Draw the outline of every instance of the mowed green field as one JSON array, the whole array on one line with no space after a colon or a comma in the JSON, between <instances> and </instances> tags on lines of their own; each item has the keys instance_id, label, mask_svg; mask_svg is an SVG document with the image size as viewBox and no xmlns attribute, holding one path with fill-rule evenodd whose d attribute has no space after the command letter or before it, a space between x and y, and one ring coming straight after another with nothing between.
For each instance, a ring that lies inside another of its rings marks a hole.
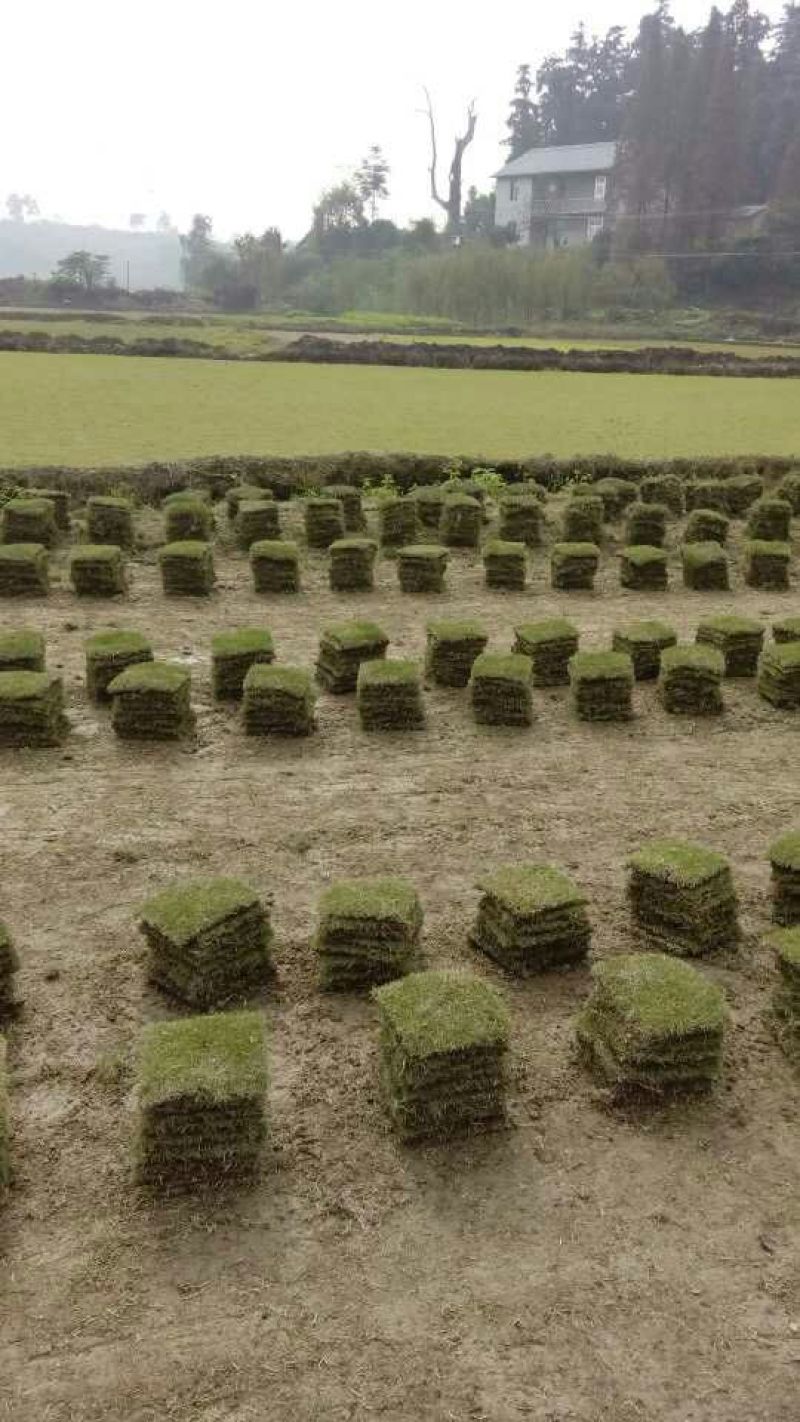
<instances>
[{"instance_id":1,"label":"mowed green field","mask_svg":"<svg viewBox=\"0 0 800 1422\"><path fill-rule=\"evenodd\" d=\"M578 453L611 452L626 457L800 453L800 382L788 380L554 373L483 372L304 365L235 364L217 361L2 353L0 357L0 467L39 464L111 465L224 453L282 454L337 452L352 449L399 450L512 458L547 452L564 458Z\"/></svg>"}]
</instances>

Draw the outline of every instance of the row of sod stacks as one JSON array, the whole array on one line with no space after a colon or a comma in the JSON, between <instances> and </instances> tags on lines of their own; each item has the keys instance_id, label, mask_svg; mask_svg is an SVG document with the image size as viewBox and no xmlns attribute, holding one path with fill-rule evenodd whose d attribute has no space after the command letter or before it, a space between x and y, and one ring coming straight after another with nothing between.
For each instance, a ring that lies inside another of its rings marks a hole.
<instances>
[{"instance_id":1,"label":"row of sod stacks","mask_svg":"<svg viewBox=\"0 0 800 1422\"><path fill-rule=\"evenodd\" d=\"M377 552L377 546L372 539L355 536L335 541L330 547L329 583L332 591L368 591L374 587L374 569Z\"/></svg>"},{"instance_id":2,"label":"row of sod stacks","mask_svg":"<svg viewBox=\"0 0 800 1422\"><path fill-rule=\"evenodd\" d=\"M630 655L635 681L653 680L659 677L662 651L677 644L677 634L668 624L655 620L646 620L628 624L612 632L612 650Z\"/></svg>"},{"instance_id":3,"label":"row of sod stacks","mask_svg":"<svg viewBox=\"0 0 800 1422\"><path fill-rule=\"evenodd\" d=\"M148 945L148 979L173 997L199 1010L222 1006L262 989L271 971L272 932L268 913L256 893L238 879L222 877L171 886L148 901L141 910L140 927Z\"/></svg>"},{"instance_id":4,"label":"row of sod stacks","mask_svg":"<svg viewBox=\"0 0 800 1422\"><path fill-rule=\"evenodd\" d=\"M551 551L551 581L554 588L560 590L589 590L593 588L599 561L599 550L595 543L581 542L563 542L554 544Z\"/></svg>"},{"instance_id":5,"label":"row of sod stacks","mask_svg":"<svg viewBox=\"0 0 800 1422\"><path fill-rule=\"evenodd\" d=\"M800 641L769 644L764 650L759 661L757 684L759 694L777 708L794 710L800 708Z\"/></svg>"},{"instance_id":6,"label":"row of sod stacks","mask_svg":"<svg viewBox=\"0 0 800 1422\"><path fill-rule=\"evenodd\" d=\"M666 529L669 510L666 505L656 504L636 503L629 511L625 527L625 540L627 544L637 546L642 545L659 548L663 547L666 535Z\"/></svg>"},{"instance_id":7,"label":"row of sod stacks","mask_svg":"<svg viewBox=\"0 0 800 1422\"><path fill-rule=\"evenodd\" d=\"M208 541L212 537L214 525L213 512L207 501L189 493L179 493L169 496L165 501L165 533L167 543L196 540Z\"/></svg>"},{"instance_id":8,"label":"row of sod stacks","mask_svg":"<svg viewBox=\"0 0 800 1422\"><path fill-rule=\"evenodd\" d=\"M443 544L450 547L478 548L483 518L482 506L478 499L469 494L459 493L448 493L443 504L440 520L440 537Z\"/></svg>"},{"instance_id":9,"label":"row of sod stacks","mask_svg":"<svg viewBox=\"0 0 800 1422\"><path fill-rule=\"evenodd\" d=\"M748 677L755 676L764 638L764 629L758 621L732 614L722 614L703 619L698 626L696 633L696 643L716 647L724 657L726 677Z\"/></svg>"},{"instance_id":10,"label":"row of sod stacks","mask_svg":"<svg viewBox=\"0 0 800 1422\"><path fill-rule=\"evenodd\" d=\"M598 543L602 542L604 509L602 499L594 495L582 494L574 497L568 502L564 510L562 525L564 541L578 543Z\"/></svg>"},{"instance_id":11,"label":"row of sod stacks","mask_svg":"<svg viewBox=\"0 0 800 1422\"><path fill-rule=\"evenodd\" d=\"M505 1062L510 1032L509 1014L497 989L470 974L448 971L412 973L374 991L380 1022L381 1073L385 1102L394 1128L405 1141L443 1138L501 1123L505 1114Z\"/></svg>"},{"instance_id":12,"label":"row of sod stacks","mask_svg":"<svg viewBox=\"0 0 800 1422\"><path fill-rule=\"evenodd\" d=\"M785 928L774 931L767 936L766 942L773 950L778 971L778 981L772 996L772 1014L779 1042L788 1056L796 1062L800 1056L800 928Z\"/></svg>"},{"instance_id":13,"label":"row of sod stacks","mask_svg":"<svg viewBox=\"0 0 800 1422\"><path fill-rule=\"evenodd\" d=\"M660 591L667 590L668 578L667 553L656 545L626 545L620 556L620 582L622 587L633 590Z\"/></svg>"},{"instance_id":14,"label":"row of sod stacks","mask_svg":"<svg viewBox=\"0 0 800 1422\"><path fill-rule=\"evenodd\" d=\"M299 591L301 585L300 574L299 551L295 542L267 540L251 544L249 556L255 591L259 593L293 593Z\"/></svg>"},{"instance_id":15,"label":"row of sod stacks","mask_svg":"<svg viewBox=\"0 0 800 1422\"><path fill-rule=\"evenodd\" d=\"M774 921L785 926L800 925L800 831L793 831L781 836L771 847L769 853L772 877L772 916Z\"/></svg>"},{"instance_id":16,"label":"row of sod stacks","mask_svg":"<svg viewBox=\"0 0 800 1422\"><path fill-rule=\"evenodd\" d=\"M56 543L58 535L53 504L49 500L25 497L19 497L8 500L3 509L2 520L2 542L9 544L37 544L50 548Z\"/></svg>"},{"instance_id":17,"label":"row of sod stacks","mask_svg":"<svg viewBox=\"0 0 800 1422\"><path fill-rule=\"evenodd\" d=\"M419 671L414 662L400 659L379 659L360 663L357 680L357 705L361 725L364 730L400 730L421 728L426 722Z\"/></svg>"},{"instance_id":18,"label":"row of sod stacks","mask_svg":"<svg viewBox=\"0 0 800 1422\"><path fill-rule=\"evenodd\" d=\"M790 543L758 540L751 540L744 544L744 576L747 586L770 591L780 591L788 589L791 557L791 548Z\"/></svg>"},{"instance_id":19,"label":"row of sod stacks","mask_svg":"<svg viewBox=\"0 0 800 1422\"><path fill-rule=\"evenodd\" d=\"M189 672L181 666L157 661L142 661L128 666L107 685L106 692L112 699L112 726L116 734L123 739L176 739L191 732L194 726L194 717L190 702L191 678Z\"/></svg>"},{"instance_id":20,"label":"row of sod stacks","mask_svg":"<svg viewBox=\"0 0 800 1422\"><path fill-rule=\"evenodd\" d=\"M215 581L213 558L210 545L205 541L190 540L166 544L158 551L164 593L168 594L206 596L212 591Z\"/></svg>"},{"instance_id":21,"label":"row of sod stacks","mask_svg":"<svg viewBox=\"0 0 800 1422\"><path fill-rule=\"evenodd\" d=\"M19 670L0 672L0 745L39 746L51 746L60 743L66 729L64 710L63 685L60 677L46 672Z\"/></svg>"},{"instance_id":22,"label":"row of sod stacks","mask_svg":"<svg viewBox=\"0 0 800 1422\"><path fill-rule=\"evenodd\" d=\"M683 544L681 550L684 586L688 589L725 591L729 590L729 572L727 558L723 547L714 541Z\"/></svg>"},{"instance_id":23,"label":"row of sod stacks","mask_svg":"<svg viewBox=\"0 0 800 1422\"><path fill-rule=\"evenodd\" d=\"M211 644L212 662L212 680L214 695L219 699L242 700L245 676L254 664L271 664L274 660L274 645L271 632L265 628L240 628L213 635Z\"/></svg>"},{"instance_id":24,"label":"row of sod stacks","mask_svg":"<svg viewBox=\"0 0 800 1422\"><path fill-rule=\"evenodd\" d=\"M0 632L0 672L25 670L43 672L45 668L45 640L42 634L36 630L20 628L6 632Z\"/></svg>"},{"instance_id":25,"label":"row of sod stacks","mask_svg":"<svg viewBox=\"0 0 800 1422\"><path fill-rule=\"evenodd\" d=\"M661 668L659 682L659 693L664 708L672 714L703 715L719 715L723 709L722 681L725 671L725 658L717 648L702 644L688 645L679 644L665 649L661 656Z\"/></svg>"},{"instance_id":26,"label":"row of sod stacks","mask_svg":"<svg viewBox=\"0 0 800 1422\"><path fill-rule=\"evenodd\" d=\"M235 523L241 504L246 501L253 501L260 502L272 500L273 495L271 490L255 485L242 484L234 486L227 491L225 497L227 516L231 523Z\"/></svg>"},{"instance_id":27,"label":"row of sod stacks","mask_svg":"<svg viewBox=\"0 0 800 1422\"><path fill-rule=\"evenodd\" d=\"M738 908L730 866L724 857L704 847L682 841L654 840L629 857L627 895L634 920L649 941L654 941L666 951L681 956L703 956L721 950L734 948L738 940Z\"/></svg>"},{"instance_id":28,"label":"row of sod stacks","mask_svg":"<svg viewBox=\"0 0 800 1422\"><path fill-rule=\"evenodd\" d=\"M772 625L773 636L776 643L786 643L800 640L800 616L789 615L774 621Z\"/></svg>"},{"instance_id":29,"label":"row of sod stacks","mask_svg":"<svg viewBox=\"0 0 800 1422\"><path fill-rule=\"evenodd\" d=\"M256 1173L266 1133L265 1100L267 1085L265 1026L261 1012L221 1012L148 1025L141 1033L138 1057L137 1171L141 1183L168 1191L251 1179Z\"/></svg>"},{"instance_id":30,"label":"row of sod stacks","mask_svg":"<svg viewBox=\"0 0 800 1422\"><path fill-rule=\"evenodd\" d=\"M720 1075L726 1014L723 993L694 967L661 954L629 954L598 962L592 968L593 992L575 1027L580 1051L586 1063L605 1084L621 1090L643 1090L659 1094L710 1089Z\"/></svg>"},{"instance_id":31,"label":"row of sod stacks","mask_svg":"<svg viewBox=\"0 0 800 1422\"><path fill-rule=\"evenodd\" d=\"M306 539L309 547L325 550L334 542L344 537L345 530L344 513L341 501L335 498L319 497L308 497L304 503L304 519Z\"/></svg>"},{"instance_id":32,"label":"row of sod stacks","mask_svg":"<svg viewBox=\"0 0 800 1422\"><path fill-rule=\"evenodd\" d=\"M542 534L542 510L540 502L533 496L505 497L500 501L498 534L501 540L522 543L528 547L538 546L541 542Z\"/></svg>"},{"instance_id":33,"label":"row of sod stacks","mask_svg":"<svg viewBox=\"0 0 800 1422\"><path fill-rule=\"evenodd\" d=\"M448 559L447 548L438 544L411 544L398 550L397 561L399 584L404 593L442 592Z\"/></svg>"},{"instance_id":34,"label":"row of sod stacks","mask_svg":"<svg viewBox=\"0 0 800 1422\"><path fill-rule=\"evenodd\" d=\"M729 529L729 520L726 515L716 510L704 509L700 508L693 511L687 520L684 533L684 544L713 542L721 546L726 545Z\"/></svg>"},{"instance_id":35,"label":"row of sod stacks","mask_svg":"<svg viewBox=\"0 0 800 1422\"><path fill-rule=\"evenodd\" d=\"M532 683L537 687L567 685L569 681L569 662L578 650L579 636L577 629L566 619L555 618L520 624L514 628L515 638L513 650L529 657L532 664Z\"/></svg>"},{"instance_id":36,"label":"row of sod stacks","mask_svg":"<svg viewBox=\"0 0 800 1422\"><path fill-rule=\"evenodd\" d=\"M586 898L568 876L553 867L542 865L514 865L501 868L481 880L479 886L482 892L475 923L470 936L474 946L517 977L579 962L589 953L591 928L586 911Z\"/></svg>"},{"instance_id":37,"label":"row of sod stacks","mask_svg":"<svg viewBox=\"0 0 800 1422\"><path fill-rule=\"evenodd\" d=\"M235 521L235 530L237 545L244 550L249 550L255 542L280 538L279 512L277 504L273 500L263 499L249 499L240 501Z\"/></svg>"},{"instance_id":38,"label":"row of sod stacks","mask_svg":"<svg viewBox=\"0 0 800 1422\"><path fill-rule=\"evenodd\" d=\"M765 497L756 501L749 510L746 528L749 537L756 540L784 542L789 541L792 512L791 505L783 499Z\"/></svg>"},{"instance_id":39,"label":"row of sod stacks","mask_svg":"<svg viewBox=\"0 0 800 1422\"><path fill-rule=\"evenodd\" d=\"M10 932L5 924L0 920L0 1020L13 1011L16 1005L16 996L14 980L19 966L19 961Z\"/></svg>"},{"instance_id":40,"label":"row of sod stacks","mask_svg":"<svg viewBox=\"0 0 800 1422\"><path fill-rule=\"evenodd\" d=\"M101 702L109 699L109 686L127 667L153 661L153 651L149 640L138 632L110 628L97 632L87 639L85 646L87 692L92 700Z\"/></svg>"},{"instance_id":41,"label":"row of sod stacks","mask_svg":"<svg viewBox=\"0 0 800 1422\"><path fill-rule=\"evenodd\" d=\"M634 671L631 657L622 652L576 652L569 664L569 677L575 709L579 719L590 722L625 720L630 719L633 713L632 698Z\"/></svg>"},{"instance_id":42,"label":"row of sod stacks","mask_svg":"<svg viewBox=\"0 0 800 1422\"><path fill-rule=\"evenodd\" d=\"M428 624L426 631L427 636L425 670L426 676L438 686L454 688L462 688L468 685L474 661L484 650L488 642L488 635L481 623L475 620L439 620Z\"/></svg>"},{"instance_id":43,"label":"row of sod stacks","mask_svg":"<svg viewBox=\"0 0 800 1422\"><path fill-rule=\"evenodd\" d=\"M483 652L474 660L469 684L472 710L476 721L480 724L502 726L529 726L533 719L532 688L532 668L530 658L520 653L503 653Z\"/></svg>"},{"instance_id":44,"label":"row of sod stacks","mask_svg":"<svg viewBox=\"0 0 800 1422\"><path fill-rule=\"evenodd\" d=\"M343 512L345 531L352 533L362 532L366 527L366 521L363 510L361 490L355 486L344 484L332 484L325 487L325 494L330 498L335 498L341 503Z\"/></svg>"},{"instance_id":45,"label":"row of sod stacks","mask_svg":"<svg viewBox=\"0 0 800 1422\"><path fill-rule=\"evenodd\" d=\"M354 621L334 624L325 628L321 634L316 669L317 679L327 691L335 694L350 693L356 690L359 668L363 662L378 660L385 657L389 639L381 627L371 621Z\"/></svg>"},{"instance_id":46,"label":"row of sod stacks","mask_svg":"<svg viewBox=\"0 0 800 1422\"><path fill-rule=\"evenodd\" d=\"M776 492L778 496L788 502L792 510L793 517L800 515L800 470L796 469L788 472L781 481Z\"/></svg>"},{"instance_id":47,"label":"row of sod stacks","mask_svg":"<svg viewBox=\"0 0 800 1422\"><path fill-rule=\"evenodd\" d=\"M0 1191L8 1186L11 1177L9 1139L10 1133L9 1119L8 1096L7 1053L5 1038L0 1036Z\"/></svg>"},{"instance_id":48,"label":"row of sod stacks","mask_svg":"<svg viewBox=\"0 0 800 1422\"><path fill-rule=\"evenodd\" d=\"M725 514L729 514L730 506L727 480L721 479L704 479L686 485L685 494L686 508L688 512L701 508L715 509Z\"/></svg>"},{"instance_id":49,"label":"row of sod stacks","mask_svg":"<svg viewBox=\"0 0 800 1422\"><path fill-rule=\"evenodd\" d=\"M127 549L132 548L134 543L133 509L130 501L124 498L111 496L93 496L88 499L86 509L86 529L88 541L95 544L108 543Z\"/></svg>"},{"instance_id":50,"label":"row of sod stacks","mask_svg":"<svg viewBox=\"0 0 800 1422\"><path fill-rule=\"evenodd\" d=\"M727 480L727 490L728 508L733 517L743 517L749 509L764 493L763 480L755 473L745 473L740 475L735 475Z\"/></svg>"},{"instance_id":51,"label":"row of sod stacks","mask_svg":"<svg viewBox=\"0 0 800 1422\"><path fill-rule=\"evenodd\" d=\"M76 595L112 596L125 593L127 587L125 566L122 550L117 546L109 544L84 544L76 547L70 555L69 576Z\"/></svg>"},{"instance_id":52,"label":"row of sod stacks","mask_svg":"<svg viewBox=\"0 0 800 1422\"><path fill-rule=\"evenodd\" d=\"M685 506L685 484L678 475L665 473L663 474L646 476L639 482L639 495L643 503L652 504L660 504L666 506L673 515L679 517L683 514Z\"/></svg>"},{"instance_id":53,"label":"row of sod stacks","mask_svg":"<svg viewBox=\"0 0 800 1422\"><path fill-rule=\"evenodd\" d=\"M17 544L0 544L0 596L21 596L46 595L49 591L49 562L46 548L41 543L21 543Z\"/></svg>"},{"instance_id":54,"label":"row of sod stacks","mask_svg":"<svg viewBox=\"0 0 800 1422\"><path fill-rule=\"evenodd\" d=\"M321 900L315 945L321 987L329 990L352 991L388 982L405 975L418 966L423 913L415 889L401 878L386 877L339 882L326 891Z\"/></svg>"},{"instance_id":55,"label":"row of sod stacks","mask_svg":"<svg viewBox=\"0 0 800 1422\"><path fill-rule=\"evenodd\" d=\"M604 520L612 522L618 520L630 504L636 501L638 492L636 484L629 480L608 476L595 482L591 487L593 493L602 499L603 505Z\"/></svg>"},{"instance_id":56,"label":"row of sod stacks","mask_svg":"<svg viewBox=\"0 0 800 1422\"><path fill-rule=\"evenodd\" d=\"M493 589L523 591L526 583L526 545L521 542L510 542L499 539L491 539L485 544L483 552L486 586Z\"/></svg>"},{"instance_id":57,"label":"row of sod stacks","mask_svg":"<svg viewBox=\"0 0 800 1422\"><path fill-rule=\"evenodd\" d=\"M399 548L407 544L413 544L417 536L417 504L411 497L390 497L381 500L378 510L379 539L383 548Z\"/></svg>"},{"instance_id":58,"label":"row of sod stacks","mask_svg":"<svg viewBox=\"0 0 800 1422\"><path fill-rule=\"evenodd\" d=\"M315 691L311 674L302 668L257 663L250 668L244 680L243 697L243 717L246 734L261 736L270 734L304 736L311 734L315 725Z\"/></svg>"},{"instance_id":59,"label":"row of sod stacks","mask_svg":"<svg viewBox=\"0 0 800 1422\"><path fill-rule=\"evenodd\" d=\"M57 529L61 532L68 532L70 527L70 502L69 493L65 490L38 488L31 487L27 489L27 497L46 500L52 504Z\"/></svg>"}]
</instances>

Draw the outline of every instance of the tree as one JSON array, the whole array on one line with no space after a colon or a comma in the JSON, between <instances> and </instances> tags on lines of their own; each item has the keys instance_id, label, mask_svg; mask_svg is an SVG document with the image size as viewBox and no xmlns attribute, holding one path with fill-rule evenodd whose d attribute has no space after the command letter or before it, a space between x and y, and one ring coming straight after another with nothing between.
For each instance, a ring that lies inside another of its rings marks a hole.
<instances>
[{"instance_id":1,"label":"tree","mask_svg":"<svg viewBox=\"0 0 800 1422\"><path fill-rule=\"evenodd\" d=\"M465 235L486 240L491 239L495 232L495 193L481 194L473 185L468 191L463 217L463 228Z\"/></svg>"},{"instance_id":2,"label":"tree","mask_svg":"<svg viewBox=\"0 0 800 1422\"><path fill-rule=\"evenodd\" d=\"M143 228L146 220L146 214L139 212L132 212L129 217L129 227L133 230L139 230Z\"/></svg>"},{"instance_id":3,"label":"tree","mask_svg":"<svg viewBox=\"0 0 800 1422\"><path fill-rule=\"evenodd\" d=\"M13 193L8 196L6 203L7 210L12 221L24 222L27 216L33 217L39 215L39 207L37 201L29 194L21 195L17 193Z\"/></svg>"},{"instance_id":4,"label":"tree","mask_svg":"<svg viewBox=\"0 0 800 1422\"><path fill-rule=\"evenodd\" d=\"M181 262L185 286L189 289L202 287L204 271L214 253L212 238L212 220L208 215L197 213L193 218L189 233L180 237L182 253Z\"/></svg>"},{"instance_id":5,"label":"tree","mask_svg":"<svg viewBox=\"0 0 800 1422\"><path fill-rule=\"evenodd\" d=\"M58 262L52 279L60 285L75 287L88 295L109 284L109 256L91 253L85 250L76 250Z\"/></svg>"},{"instance_id":6,"label":"tree","mask_svg":"<svg viewBox=\"0 0 800 1422\"><path fill-rule=\"evenodd\" d=\"M387 179L390 171L389 165L378 145L372 145L354 176L354 183L363 203L368 205L372 223L376 220L378 202L388 197L389 192Z\"/></svg>"},{"instance_id":7,"label":"tree","mask_svg":"<svg viewBox=\"0 0 800 1422\"><path fill-rule=\"evenodd\" d=\"M312 232L314 243L323 255L332 255L345 252L350 246L353 235L365 226L364 200L352 181L345 181L324 191L314 209Z\"/></svg>"},{"instance_id":8,"label":"tree","mask_svg":"<svg viewBox=\"0 0 800 1422\"><path fill-rule=\"evenodd\" d=\"M509 149L509 161L514 159L542 142L542 129L538 107L531 97L534 86L529 64L523 64L518 67L514 92L506 125L510 135L502 141Z\"/></svg>"},{"instance_id":9,"label":"tree","mask_svg":"<svg viewBox=\"0 0 800 1422\"><path fill-rule=\"evenodd\" d=\"M454 235L460 232L462 212L462 171L464 154L474 137L477 121L475 102L471 101L468 106L466 126L463 134L456 137L449 173L448 195L445 199L439 194L437 177L438 159L435 121L430 94L426 88L427 112L429 122L431 158L429 172L432 198L447 214L446 232Z\"/></svg>"}]
</instances>

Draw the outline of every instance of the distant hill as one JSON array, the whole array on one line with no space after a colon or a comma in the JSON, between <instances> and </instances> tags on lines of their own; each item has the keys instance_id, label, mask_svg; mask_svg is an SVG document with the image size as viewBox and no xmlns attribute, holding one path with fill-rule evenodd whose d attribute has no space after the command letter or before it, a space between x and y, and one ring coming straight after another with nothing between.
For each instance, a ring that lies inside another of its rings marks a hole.
<instances>
[{"instance_id":1,"label":"distant hill","mask_svg":"<svg viewBox=\"0 0 800 1422\"><path fill-rule=\"evenodd\" d=\"M126 285L126 263L129 263L130 289L161 287L179 289L182 285L180 265L180 246L178 233L142 232L109 229L98 226L81 226L49 221L20 221L0 220L0 278L20 276L48 278L60 260L75 250L86 250L110 257L110 273L120 286Z\"/></svg>"}]
</instances>

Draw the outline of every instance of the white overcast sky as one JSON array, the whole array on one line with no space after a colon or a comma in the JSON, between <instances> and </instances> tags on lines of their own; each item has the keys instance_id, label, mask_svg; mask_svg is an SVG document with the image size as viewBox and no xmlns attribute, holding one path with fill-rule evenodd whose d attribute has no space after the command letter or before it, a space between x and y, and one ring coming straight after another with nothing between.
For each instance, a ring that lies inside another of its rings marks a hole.
<instances>
[{"instance_id":1,"label":"white overcast sky","mask_svg":"<svg viewBox=\"0 0 800 1422\"><path fill-rule=\"evenodd\" d=\"M443 158L473 96L480 114L476 138L465 163L465 182L485 189L504 154L500 144L517 65L563 49L580 19L598 34L615 22L632 28L648 7L643 0L504 0L495 7L463 0L405 0L390 6L375 0L215 0L110 0L84 0L76 7L57 0L7 0L3 9L4 66L0 94L0 204L12 190L35 195L44 216L125 226L130 212L167 210L182 229L196 210L210 213L219 237L277 224L288 238L299 238L308 227L312 204L322 188L346 176L372 143L381 144L391 165L391 198L384 211L400 222L436 213L428 195L426 122L419 112L426 84L435 99ZM706 0L675 0L672 11L679 22L695 27L706 19ZM776 19L781 0L767 0L760 6Z\"/></svg>"}]
</instances>

